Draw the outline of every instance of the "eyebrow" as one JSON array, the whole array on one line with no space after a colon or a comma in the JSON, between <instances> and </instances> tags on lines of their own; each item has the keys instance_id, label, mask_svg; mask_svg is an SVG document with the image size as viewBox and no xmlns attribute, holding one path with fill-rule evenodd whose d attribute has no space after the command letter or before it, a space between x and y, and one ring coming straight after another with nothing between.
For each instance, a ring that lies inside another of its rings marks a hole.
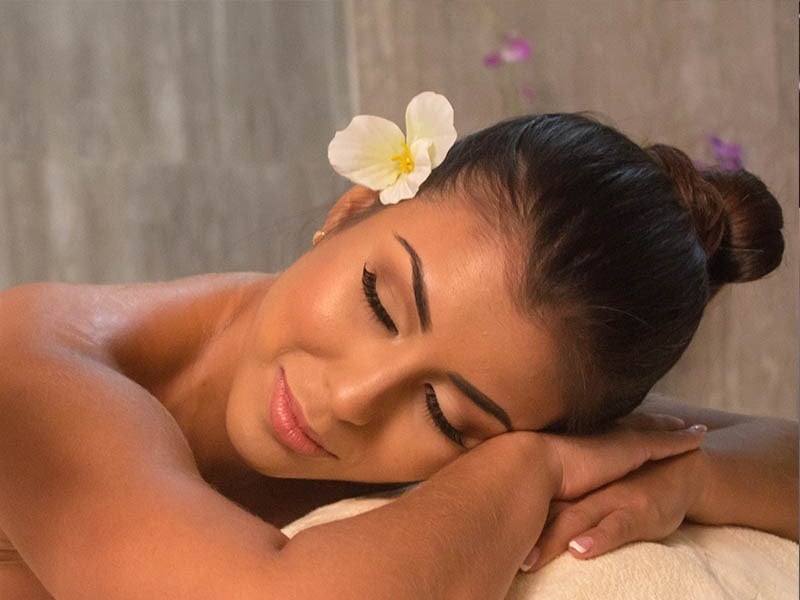
<instances>
[{"instance_id":1,"label":"eyebrow","mask_svg":"<svg viewBox=\"0 0 800 600\"><path fill-rule=\"evenodd\" d=\"M409 255L412 268L412 283L416 308L422 330L427 331L430 327L430 315L426 288L424 282L422 262L418 254L406 239L395 233L394 237L402 245ZM480 409L494 417L504 425L508 431L512 430L511 420L505 410L461 376L455 373L447 373L448 377L461 392Z\"/></svg>"},{"instance_id":2,"label":"eyebrow","mask_svg":"<svg viewBox=\"0 0 800 600\"><path fill-rule=\"evenodd\" d=\"M458 374L452 373L447 373L448 377L459 390L470 399L473 403L484 411L493 416L505 426L508 431L513 430L511 421L505 410L480 391Z\"/></svg>"},{"instance_id":3,"label":"eyebrow","mask_svg":"<svg viewBox=\"0 0 800 600\"><path fill-rule=\"evenodd\" d=\"M420 257L407 240L395 233L395 237L408 253L411 261L412 271L412 281L415 303L422 331L427 331L430 327L430 316L426 288L424 284L422 263Z\"/></svg>"}]
</instances>

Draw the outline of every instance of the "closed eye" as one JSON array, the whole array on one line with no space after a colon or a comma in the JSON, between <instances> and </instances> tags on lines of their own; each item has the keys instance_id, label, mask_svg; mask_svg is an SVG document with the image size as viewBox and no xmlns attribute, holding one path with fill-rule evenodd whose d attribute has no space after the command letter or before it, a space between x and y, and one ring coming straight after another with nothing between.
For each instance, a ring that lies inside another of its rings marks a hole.
<instances>
[{"instance_id":1,"label":"closed eye","mask_svg":"<svg viewBox=\"0 0 800 600\"><path fill-rule=\"evenodd\" d=\"M443 413L434 389L431 385L426 383L425 387L426 405L427 411L435 427L451 440L460 446L464 447L463 434L450 423Z\"/></svg>"},{"instance_id":2,"label":"closed eye","mask_svg":"<svg viewBox=\"0 0 800 600\"><path fill-rule=\"evenodd\" d=\"M398 329L379 298L377 291L377 278L376 274L369 271L365 265L362 272L362 285L367 302L376 318L393 334L398 334Z\"/></svg>"}]
</instances>

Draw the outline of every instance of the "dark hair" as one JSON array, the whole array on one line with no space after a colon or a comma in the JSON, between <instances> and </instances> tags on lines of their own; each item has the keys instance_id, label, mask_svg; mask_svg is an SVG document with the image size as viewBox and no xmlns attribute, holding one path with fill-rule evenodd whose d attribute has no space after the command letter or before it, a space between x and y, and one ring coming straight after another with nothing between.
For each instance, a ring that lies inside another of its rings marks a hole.
<instances>
[{"instance_id":1,"label":"dark hair","mask_svg":"<svg viewBox=\"0 0 800 600\"><path fill-rule=\"evenodd\" d=\"M707 302L723 284L760 278L779 265L783 250L781 207L762 182L747 171L698 171L684 152L661 144L644 149L614 129L580 114L544 114L507 120L458 141L420 189L421 196L456 190L476 203L480 213L496 227L521 261L509 261L507 274L521 310L548 323L562 353L562 387L568 406L567 415L551 429L583 433L604 426L635 408L658 379L677 361L694 335Z\"/></svg>"}]
</instances>

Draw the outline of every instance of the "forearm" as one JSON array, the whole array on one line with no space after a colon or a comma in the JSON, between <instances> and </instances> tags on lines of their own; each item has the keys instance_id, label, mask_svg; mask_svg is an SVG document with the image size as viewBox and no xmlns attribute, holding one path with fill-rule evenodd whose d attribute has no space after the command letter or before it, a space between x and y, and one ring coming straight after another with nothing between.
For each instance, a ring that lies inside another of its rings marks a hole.
<instances>
[{"instance_id":1,"label":"forearm","mask_svg":"<svg viewBox=\"0 0 800 600\"><path fill-rule=\"evenodd\" d=\"M644 462L656 461L698 449L704 432L690 428L674 432L619 429L602 435L577 437L523 433L504 434L480 445L397 502L357 518L308 531L288 543L283 552L298 564L311 565L325 576L340 572L359 573L357 583L365 585L354 593L345 593L354 582L341 576L324 582L326 590L339 586L333 597L496 598L505 596L513 576L541 533L551 498L574 499L640 468ZM304 595L312 597L313 588L307 588Z\"/></svg>"},{"instance_id":2,"label":"forearm","mask_svg":"<svg viewBox=\"0 0 800 600\"><path fill-rule=\"evenodd\" d=\"M286 573L293 571L291 565L304 565L306 573L317 573L320 577L306 576L302 584L308 597L319 597L319 584L333 597L501 598L506 594L516 571L543 527L554 485L551 475L546 471L536 438L523 433L505 435L487 442L443 469L427 481L391 504L356 517L313 528L300 533L280 551L287 564Z\"/></svg>"},{"instance_id":3,"label":"forearm","mask_svg":"<svg viewBox=\"0 0 800 600\"><path fill-rule=\"evenodd\" d=\"M754 527L796 540L798 536L798 422L781 419L744 415L687 405L653 394L645 400L641 408L648 412L664 413L682 418L688 423L705 423L709 428L701 452L678 459L692 462L700 492L690 507L687 516L690 520L710 524L730 524Z\"/></svg>"},{"instance_id":4,"label":"forearm","mask_svg":"<svg viewBox=\"0 0 800 600\"><path fill-rule=\"evenodd\" d=\"M699 522L713 524L733 524L753 527L796 540L798 536L798 428L795 422L778 419L759 418L709 432L702 447L702 462L703 492L689 511L686 517Z\"/></svg>"},{"instance_id":5,"label":"forearm","mask_svg":"<svg viewBox=\"0 0 800 600\"><path fill-rule=\"evenodd\" d=\"M482 444L394 503L371 513L306 531L287 543L276 532L218 495L195 476L187 476L179 458L170 459L172 451L158 447L156 430L122 426L116 427L114 446L119 461L108 454L109 438L96 439L91 433L101 418L87 401L82 405L86 419L46 454L64 457L71 453L69 476L53 473L48 487L35 496L31 472L20 485L12 486L13 464L0 471L7 474L1 522L14 526L8 530L37 575L58 598L133 598L156 594L210 598L229 597L390 598L503 598L513 576L542 527L556 485L543 459L541 437L527 433L509 433ZM25 444L30 450L54 429L50 426L26 429ZM88 397L96 397L89 377L82 383ZM138 465L135 469L119 470L118 464ZM78 446L71 445L72 434L82 440ZM26 515L39 515L33 523ZM40 467L50 464L43 456Z\"/></svg>"}]
</instances>

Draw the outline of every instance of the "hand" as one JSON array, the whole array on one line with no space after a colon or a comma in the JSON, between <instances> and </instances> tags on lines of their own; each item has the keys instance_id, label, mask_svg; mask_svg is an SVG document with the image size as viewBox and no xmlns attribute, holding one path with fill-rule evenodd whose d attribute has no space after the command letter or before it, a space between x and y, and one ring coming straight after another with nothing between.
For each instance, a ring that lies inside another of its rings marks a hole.
<instances>
[{"instance_id":1,"label":"hand","mask_svg":"<svg viewBox=\"0 0 800 600\"><path fill-rule=\"evenodd\" d=\"M592 558L633 541L661 539L676 530L686 516L689 509L702 492L701 470L703 457L701 452L689 452L656 462L650 462L620 479L575 501L557 501L552 503L547 523L536 545L524 563L538 569L567 549L577 558ZM684 426L682 420L665 415L653 415L638 413L626 418L624 425L629 427L671 430Z\"/></svg>"},{"instance_id":2,"label":"hand","mask_svg":"<svg viewBox=\"0 0 800 600\"><path fill-rule=\"evenodd\" d=\"M706 429L705 425L696 425L678 430L648 429L636 429L622 425L604 434L588 436L571 436L545 435L551 471L556 479L555 500L573 500L606 484L621 478L650 461L657 461L697 449L702 442Z\"/></svg>"}]
</instances>

